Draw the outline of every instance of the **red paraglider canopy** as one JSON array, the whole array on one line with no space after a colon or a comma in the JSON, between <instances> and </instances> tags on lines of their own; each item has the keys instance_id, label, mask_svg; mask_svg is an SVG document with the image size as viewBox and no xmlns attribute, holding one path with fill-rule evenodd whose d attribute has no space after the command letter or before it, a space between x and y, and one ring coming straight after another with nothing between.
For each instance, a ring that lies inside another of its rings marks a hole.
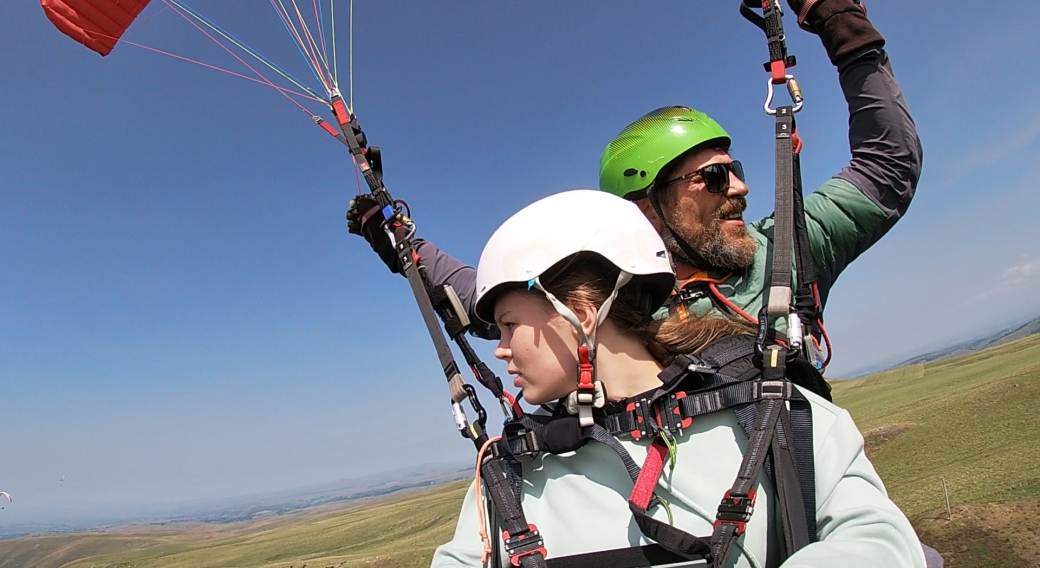
<instances>
[{"instance_id":1,"label":"red paraglider canopy","mask_svg":"<svg viewBox=\"0 0 1040 568\"><path fill-rule=\"evenodd\" d=\"M125 31L150 0L41 0L41 5L47 16L58 29L76 41L104 56L109 54Z\"/></svg>"}]
</instances>

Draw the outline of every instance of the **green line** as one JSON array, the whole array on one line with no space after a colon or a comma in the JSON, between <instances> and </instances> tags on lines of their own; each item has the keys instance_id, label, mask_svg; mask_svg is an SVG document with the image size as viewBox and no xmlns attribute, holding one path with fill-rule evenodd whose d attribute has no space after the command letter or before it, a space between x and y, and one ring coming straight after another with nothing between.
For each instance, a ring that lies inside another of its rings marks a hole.
<instances>
[{"instance_id":1,"label":"green line","mask_svg":"<svg viewBox=\"0 0 1040 568\"><path fill-rule=\"evenodd\" d=\"M331 23L332 31L332 46L333 48L332 53L334 66L333 64L334 81L338 84L338 67L336 47L335 17L334 7L335 5L335 0L330 0Z\"/></svg>"},{"instance_id":2,"label":"green line","mask_svg":"<svg viewBox=\"0 0 1040 568\"><path fill-rule=\"evenodd\" d=\"M322 76L317 67L317 61L312 58L310 53L307 53L307 47L301 35L297 29L288 11L281 0L276 0L283 12L282 16L292 31L293 38L304 54L304 57L308 64L313 68L315 73L323 84L323 87L328 91L330 86L325 83L325 78Z\"/></svg>"},{"instance_id":3,"label":"green line","mask_svg":"<svg viewBox=\"0 0 1040 568\"><path fill-rule=\"evenodd\" d=\"M316 56L316 60L321 64L323 72L328 75L328 79L331 80L331 73L328 69L327 63L322 52L318 47L300 10L295 0L290 0L296 12L301 28L305 33L305 37L312 49L312 53Z\"/></svg>"},{"instance_id":4,"label":"green line","mask_svg":"<svg viewBox=\"0 0 1040 568\"><path fill-rule=\"evenodd\" d=\"M305 85L299 82L268 61L261 55L230 36L222 30L204 19L199 17L190 10L186 8L176 0L170 0L170 2L179 8L185 13L204 25L247 53L266 66L301 89L318 99L325 100L324 98Z\"/></svg>"}]
</instances>

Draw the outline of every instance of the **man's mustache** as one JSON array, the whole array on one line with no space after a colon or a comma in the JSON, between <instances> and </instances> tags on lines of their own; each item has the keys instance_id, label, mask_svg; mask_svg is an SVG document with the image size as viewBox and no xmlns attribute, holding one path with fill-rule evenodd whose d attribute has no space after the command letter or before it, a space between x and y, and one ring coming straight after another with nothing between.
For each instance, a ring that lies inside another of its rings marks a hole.
<instances>
[{"instance_id":1,"label":"man's mustache","mask_svg":"<svg viewBox=\"0 0 1040 568\"><path fill-rule=\"evenodd\" d=\"M737 217L741 217L747 206L746 198L742 196L737 196L728 199L717 211L715 217L718 219L724 219Z\"/></svg>"}]
</instances>

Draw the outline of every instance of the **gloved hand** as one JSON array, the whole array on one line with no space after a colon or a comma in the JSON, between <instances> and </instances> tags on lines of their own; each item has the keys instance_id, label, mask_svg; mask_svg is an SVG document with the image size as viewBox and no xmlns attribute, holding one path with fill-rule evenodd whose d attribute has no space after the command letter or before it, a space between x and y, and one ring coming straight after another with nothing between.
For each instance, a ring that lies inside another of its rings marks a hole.
<instances>
[{"instance_id":1,"label":"gloved hand","mask_svg":"<svg viewBox=\"0 0 1040 568\"><path fill-rule=\"evenodd\" d=\"M869 46L879 49L884 46L884 39L867 18L865 6L858 0L788 0L788 4L797 15L800 27L820 36L832 64L838 65L845 57Z\"/></svg>"},{"instance_id":2,"label":"gloved hand","mask_svg":"<svg viewBox=\"0 0 1040 568\"><path fill-rule=\"evenodd\" d=\"M379 203L367 196L359 196L351 201L346 216L349 232L364 237L374 251L378 254L380 258L393 273L400 274L402 270L399 256L386 232L382 227L384 218ZM395 238L400 239L407 235L407 229L398 223L394 225Z\"/></svg>"}]
</instances>

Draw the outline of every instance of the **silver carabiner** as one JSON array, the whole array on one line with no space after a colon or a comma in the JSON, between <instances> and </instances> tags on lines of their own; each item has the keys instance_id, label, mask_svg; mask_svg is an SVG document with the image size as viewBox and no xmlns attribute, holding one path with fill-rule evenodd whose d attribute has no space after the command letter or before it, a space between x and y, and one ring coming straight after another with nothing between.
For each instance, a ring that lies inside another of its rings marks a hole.
<instances>
[{"instance_id":1,"label":"silver carabiner","mask_svg":"<svg viewBox=\"0 0 1040 568\"><path fill-rule=\"evenodd\" d=\"M802 109L804 102L801 90L793 75L785 75L785 82L790 96L794 105L792 112L797 113ZM774 95L774 84L771 77L767 81L767 98L763 107L766 114L771 116L775 115L777 111L771 107Z\"/></svg>"}]
</instances>

